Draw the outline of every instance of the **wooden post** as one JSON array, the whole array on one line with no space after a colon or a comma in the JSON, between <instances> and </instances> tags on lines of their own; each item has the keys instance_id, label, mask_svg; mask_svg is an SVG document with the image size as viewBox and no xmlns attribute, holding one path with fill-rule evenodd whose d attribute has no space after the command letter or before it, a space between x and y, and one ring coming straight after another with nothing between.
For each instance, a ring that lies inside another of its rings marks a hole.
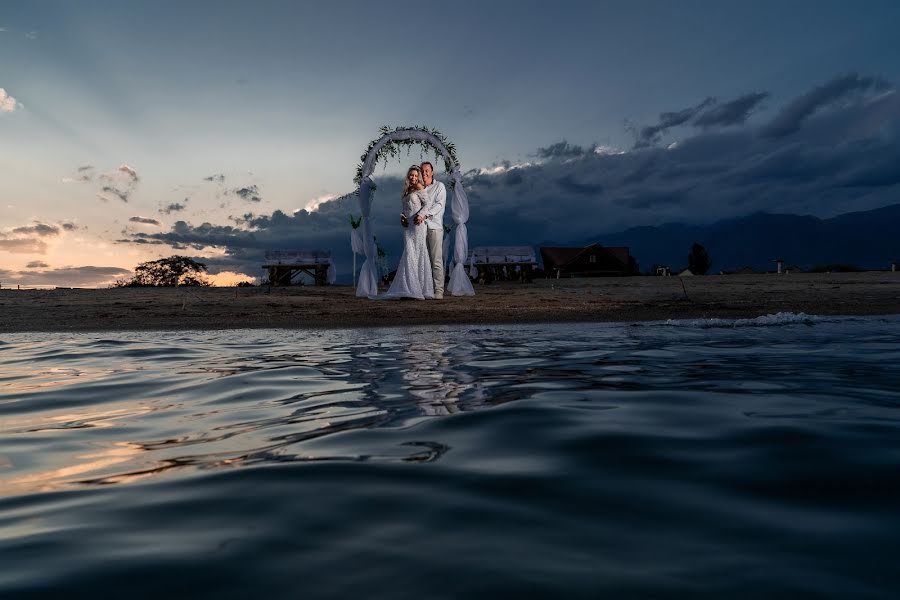
<instances>
[{"instance_id":1,"label":"wooden post","mask_svg":"<svg viewBox=\"0 0 900 600\"><path fill-rule=\"evenodd\" d=\"M777 268L777 272L778 274L782 274L784 259L780 258L778 259L773 259L773 262L776 262Z\"/></svg>"}]
</instances>

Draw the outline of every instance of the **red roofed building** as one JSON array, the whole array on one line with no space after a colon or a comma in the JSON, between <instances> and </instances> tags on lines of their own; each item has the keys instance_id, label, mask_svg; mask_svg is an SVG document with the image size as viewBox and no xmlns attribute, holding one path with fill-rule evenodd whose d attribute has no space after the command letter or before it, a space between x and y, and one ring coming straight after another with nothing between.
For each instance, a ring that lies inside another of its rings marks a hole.
<instances>
[{"instance_id":1,"label":"red roofed building","mask_svg":"<svg viewBox=\"0 0 900 600\"><path fill-rule=\"evenodd\" d=\"M584 248L566 247L541 247L540 250L545 272L548 277L585 277L634 275L639 272L637 262L632 258L628 247L605 247L599 244L593 244Z\"/></svg>"}]
</instances>

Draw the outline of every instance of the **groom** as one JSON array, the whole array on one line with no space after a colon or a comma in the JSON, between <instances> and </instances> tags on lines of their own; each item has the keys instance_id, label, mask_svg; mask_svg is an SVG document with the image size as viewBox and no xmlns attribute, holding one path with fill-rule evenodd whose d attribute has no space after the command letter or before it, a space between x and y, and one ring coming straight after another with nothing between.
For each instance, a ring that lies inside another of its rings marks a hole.
<instances>
[{"instance_id":1,"label":"groom","mask_svg":"<svg viewBox=\"0 0 900 600\"><path fill-rule=\"evenodd\" d=\"M422 214L416 215L415 224L419 225L424 222L427 226L427 247L432 267L432 273L434 284L434 299L443 299L444 287L444 277L443 250L442 245L444 232L443 225L443 218L446 202L446 190L444 184L439 181L435 181L433 177L433 165L428 161L421 163L421 170L429 203ZM401 225L407 228L408 222L405 217L401 217Z\"/></svg>"}]
</instances>

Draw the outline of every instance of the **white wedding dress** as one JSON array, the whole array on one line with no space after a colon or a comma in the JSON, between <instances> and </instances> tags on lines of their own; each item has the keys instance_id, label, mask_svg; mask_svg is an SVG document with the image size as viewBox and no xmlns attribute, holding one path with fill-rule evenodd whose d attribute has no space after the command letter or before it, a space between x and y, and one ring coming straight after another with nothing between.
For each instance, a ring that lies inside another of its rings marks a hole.
<instances>
[{"instance_id":1,"label":"white wedding dress","mask_svg":"<svg viewBox=\"0 0 900 600\"><path fill-rule=\"evenodd\" d=\"M399 298L434 299L434 287L431 264L427 249L426 237L427 229L426 224L416 225L414 221L415 215L427 205L428 199L425 190L417 190L402 198L402 211L408 220L408 225L403 232L404 247L396 273L391 285L384 297L389 298Z\"/></svg>"}]
</instances>

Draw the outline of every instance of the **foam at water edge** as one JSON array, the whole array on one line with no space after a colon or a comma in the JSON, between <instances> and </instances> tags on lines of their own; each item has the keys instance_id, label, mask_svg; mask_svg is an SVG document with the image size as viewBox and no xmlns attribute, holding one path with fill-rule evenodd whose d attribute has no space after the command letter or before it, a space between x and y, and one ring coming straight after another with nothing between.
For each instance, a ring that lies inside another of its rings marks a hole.
<instances>
[{"instance_id":1,"label":"foam at water edge","mask_svg":"<svg viewBox=\"0 0 900 600\"><path fill-rule=\"evenodd\" d=\"M731 319L712 318L708 319L686 319L682 320L670 319L661 324L668 326L678 326L700 328L720 328L780 326L800 324L810 325L825 320L820 316L789 312L779 312L779 313L760 316L755 318Z\"/></svg>"}]
</instances>

